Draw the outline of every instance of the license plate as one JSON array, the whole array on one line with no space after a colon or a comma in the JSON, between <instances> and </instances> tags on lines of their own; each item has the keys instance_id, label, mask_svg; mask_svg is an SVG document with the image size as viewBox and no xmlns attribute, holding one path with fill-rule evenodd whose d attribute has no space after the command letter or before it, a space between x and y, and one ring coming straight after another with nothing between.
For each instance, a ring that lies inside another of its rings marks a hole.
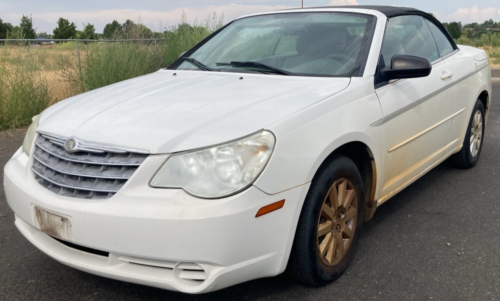
<instances>
[{"instance_id":1,"label":"license plate","mask_svg":"<svg viewBox=\"0 0 500 301\"><path fill-rule=\"evenodd\" d=\"M71 223L70 219L66 217L46 210L38 207L34 207L35 214L35 218L38 223L39 229L43 232L50 236L60 239L68 241L72 241L73 240Z\"/></svg>"}]
</instances>

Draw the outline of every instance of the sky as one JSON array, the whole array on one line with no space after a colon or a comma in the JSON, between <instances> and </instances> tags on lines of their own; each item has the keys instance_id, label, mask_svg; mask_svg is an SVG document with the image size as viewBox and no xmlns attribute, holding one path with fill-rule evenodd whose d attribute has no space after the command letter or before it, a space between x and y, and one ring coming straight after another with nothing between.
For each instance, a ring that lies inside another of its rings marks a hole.
<instances>
[{"instance_id":1,"label":"sky","mask_svg":"<svg viewBox=\"0 0 500 301\"><path fill-rule=\"evenodd\" d=\"M34 20L34 26L38 32L52 32L59 17L63 17L76 24L78 29L82 29L86 23L94 24L97 32L102 32L105 25L115 19L122 23L127 19L146 25L154 31L162 31L168 26L177 24L184 11L189 22L206 20L209 14L214 12L218 15L224 15L225 24L242 15L258 12L269 11L287 8L299 7L301 0L184 0L180 1L164 0L93 0L79 1L57 0L0 0L0 17L3 21L18 25L23 14L27 15L31 14ZM490 19L500 22L500 0L355 0L304 0L304 7L335 5L390 5L414 7L424 11L433 13L441 22L459 21L465 23L476 22L480 23Z\"/></svg>"}]
</instances>

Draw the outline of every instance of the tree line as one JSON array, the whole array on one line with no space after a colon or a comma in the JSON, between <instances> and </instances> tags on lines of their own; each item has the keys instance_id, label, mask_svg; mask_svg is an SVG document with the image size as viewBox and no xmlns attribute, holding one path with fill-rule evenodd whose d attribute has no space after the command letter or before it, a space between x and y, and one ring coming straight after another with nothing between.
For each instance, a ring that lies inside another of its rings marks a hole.
<instances>
[{"instance_id":1,"label":"tree line","mask_svg":"<svg viewBox=\"0 0 500 301\"><path fill-rule=\"evenodd\" d=\"M15 26L10 23L4 22L0 17L0 39L35 39L38 37L60 39L122 39L145 38L162 38L164 33L154 32L143 24L136 23L131 20L127 20L122 24L115 20L106 25L102 34L96 33L94 25L89 23L83 25L83 30L78 30L76 24L62 17L57 21L57 25L52 34L45 32L41 32L37 33L34 27L34 21L32 17L23 15L19 25Z\"/></svg>"},{"instance_id":2,"label":"tree line","mask_svg":"<svg viewBox=\"0 0 500 301\"><path fill-rule=\"evenodd\" d=\"M460 22L443 23L454 39L458 39L462 36L465 36L470 39L480 38L483 34L487 34L496 32L500 32L500 22L496 22L491 19L481 23L473 23L462 25L462 23Z\"/></svg>"},{"instance_id":3,"label":"tree line","mask_svg":"<svg viewBox=\"0 0 500 301\"><path fill-rule=\"evenodd\" d=\"M123 23L120 23L116 20L106 24L102 34L96 33L94 25L90 24L83 24L83 30L78 30L75 23L61 17L57 22L57 26L51 35L45 32L37 33L31 16L23 15L18 26L14 26L10 23L5 23L0 17L0 39L34 39L38 37L61 39L122 39L145 38L163 38L169 33L169 29L162 32L154 32L143 24L133 22L132 20L127 20ZM496 22L491 19L481 24L477 23L472 23L463 25L459 22L443 23L453 38L458 40L461 36L465 36L470 39L479 38L484 34L495 32L500 32L500 22ZM184 22L179 25L189 27L187 30L194 30L190 25Z\"/></svg>"}]
</instances>

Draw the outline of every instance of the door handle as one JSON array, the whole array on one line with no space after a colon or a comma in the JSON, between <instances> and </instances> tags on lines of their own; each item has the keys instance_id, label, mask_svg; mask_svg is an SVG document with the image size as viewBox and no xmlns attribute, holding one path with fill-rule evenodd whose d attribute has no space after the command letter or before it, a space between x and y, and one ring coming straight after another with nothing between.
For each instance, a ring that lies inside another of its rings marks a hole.
<instances>
[{"instance_id":1,"label":"door handle","mask_svg":"<svg viewBox=\"0 0 500 301\"><path fill-rule=\"evenodd\" d=\"M445 80L452 77L453 76L453 72L451 71L446 71L442 73L441 78L443 80Z\"/></svg>"}]
</instances>

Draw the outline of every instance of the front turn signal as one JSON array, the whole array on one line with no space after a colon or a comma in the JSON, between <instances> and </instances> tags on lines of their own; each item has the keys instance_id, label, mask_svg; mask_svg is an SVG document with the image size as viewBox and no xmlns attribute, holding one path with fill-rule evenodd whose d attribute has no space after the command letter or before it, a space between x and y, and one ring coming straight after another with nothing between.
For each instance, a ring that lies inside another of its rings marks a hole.
<instances>
[{"instance_id":1,"label":"front turn signal","mask_svg":"<svg viewBox=\"0 0 500 301\"><path fill-rule=\"evenodd\" d=\"M261 216L272 212L280 209L284 206L285 200L285 199L279 201L263 207L261 208L260 208L255 217L257 217L256 218Z\"/></svg>"}]
</instances>

